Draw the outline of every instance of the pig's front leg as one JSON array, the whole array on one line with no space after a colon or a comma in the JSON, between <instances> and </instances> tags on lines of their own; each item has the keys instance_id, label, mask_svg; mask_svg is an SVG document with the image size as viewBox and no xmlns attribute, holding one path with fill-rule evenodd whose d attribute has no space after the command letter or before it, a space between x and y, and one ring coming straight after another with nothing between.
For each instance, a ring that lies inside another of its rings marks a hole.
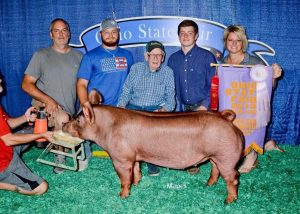
<instances>
[{"instance_id":1,"label":"pig's front leg","mask_svg":"<svg viewBox=\"0 0 300 214\"><path fill-rule=\"evenodd\" d=\"M139 162L135 162L134 164L133 175L133 184L136 185L138 184L141 179L142 175L141 174L140 168L140 164Z\"/></svg>"},{"instance_id":2,"label":"pig's front leg","mask_svg":"<svg viewBox=\"0 0 300 214\"><path fill-rule=\"evenodd\" d=\"M125 198L129 196L132 182L133 166L134 163L129 161L125 162L123 162L113 161L113 164L116 171L119 177L121 185L121 189L120 194L119 194L121 198Z\"/></svg>"}]
</instances>

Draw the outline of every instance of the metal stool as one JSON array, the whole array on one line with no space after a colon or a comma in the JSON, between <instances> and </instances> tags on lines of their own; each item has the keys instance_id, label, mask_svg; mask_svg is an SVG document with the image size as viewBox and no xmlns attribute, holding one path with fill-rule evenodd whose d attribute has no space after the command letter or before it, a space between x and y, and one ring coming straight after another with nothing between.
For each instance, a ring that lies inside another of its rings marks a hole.
<instances>
[{"instance_id":1,"label":"metal stool","mask_svg":"<svg viewBox=\"0 0 300 214\"><path fill-rule=\"evenodd\" d=\"M75 171L76 170L78 170L78 164L77 160L83 160L85 159L85 155L83 143L81 143L85 140L79 141L68 142L60 140L56 140L55 142L52 142L48 144L48 145L38 158L37 161L38 162L53 166L62 168ZM54 154L62 155L71 158L72 158L73 165L69 166L67 164L68 161L66 160L65 164L57 163L54 160ZM63 151L59 151L54 149L53 147L57 146L55 145L61 146L63 147ZM63 152L66 150L67 148L67 152ZM48 158L50 157L48 156L53 157L53 158Z\"/></svg>"}]
</instances>

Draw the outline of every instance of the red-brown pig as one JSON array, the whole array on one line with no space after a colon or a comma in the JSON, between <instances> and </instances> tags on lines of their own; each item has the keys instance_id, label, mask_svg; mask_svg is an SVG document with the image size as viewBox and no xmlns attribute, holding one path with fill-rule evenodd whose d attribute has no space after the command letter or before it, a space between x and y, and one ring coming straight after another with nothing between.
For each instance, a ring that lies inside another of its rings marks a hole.
<instances>
[{"instance_id":1,"label":"red-brown pig","mask_svg":"<svg viewBox=\"0 0 300 214\"><path fill-rule=\"evenodd\" d=\"M123 198L129 196L131 184L137 185L141 178L139 161L144 161L165 167L177 169L183 169L193 165L196 165L209 159L212 164L211 174L207 184L210 186L217 182L219 175L221 175L227 184L227 197L224 203L230 203L237 199L238 191L238 173L235 168L241 156L243 142L244 140L242 133L232 122L235 117L235 113L230 110L226 110L220 113L213 113L204 111L200 111L195 113L169 113L165 114L157 113L147 113L123 109L109 106L100 105L93 107L95 115L95 122L92 124L88 122L82 113L68 123L64 125L63 131L67 132L74 136L93 141L107 151L111 158L115 169L120 179L121 185L121 189L120 196Z\"/></svg>"}]
</instances>

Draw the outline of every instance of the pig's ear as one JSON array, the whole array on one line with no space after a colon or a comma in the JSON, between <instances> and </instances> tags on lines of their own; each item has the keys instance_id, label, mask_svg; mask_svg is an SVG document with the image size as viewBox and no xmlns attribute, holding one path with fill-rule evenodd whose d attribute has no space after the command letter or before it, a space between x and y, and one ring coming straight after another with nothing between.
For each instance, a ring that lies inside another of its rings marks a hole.
<instances>
[{"instance_id":1,"label":"pig's ear","mask_svg":"<svg viewBox=\"0 0 300 214\"><path fill-rule=\"evenodd\" d=\"M82 108L83 114L86 120L90 123L92 123L92 115L93 113L91 109L86 107L84 107Z\"/></svg>"},{"instance_id":2,"label":"pig's ear","mask_svg":"<svg viewBox=\"0 0 300 214\"><path fill-rule=\"evenodd\" d=\"M89 101L86 101L86 102L82 104L82 110L85 118L88 123L93 124L95 119L95 117L92 105L91 104Z\"/></svg>"}]
</instances>

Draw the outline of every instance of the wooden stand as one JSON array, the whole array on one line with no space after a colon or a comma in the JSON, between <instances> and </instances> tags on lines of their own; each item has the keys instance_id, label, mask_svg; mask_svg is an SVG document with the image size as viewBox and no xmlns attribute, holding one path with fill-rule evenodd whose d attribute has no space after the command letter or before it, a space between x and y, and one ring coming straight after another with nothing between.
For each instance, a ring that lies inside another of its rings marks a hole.
<instances>
[{"instance_id":1,"label":"wooden stand","mask_svg":"<svg viewBox=\"0 0 300 214\"><path fill-rule=\"evenodd\" d=\"M74 142L70 143L61 141L56 141L53 143L49 143L48 145L42 153L37 160L38 162L53 166L62 168L75 171L78 170L78 161L76 160L84 160L85 158L85 154L84 150L83 141L74 143ZM68 157L72 159L73 164L70 166L67 165L67 160L65 164L60 164L55 162L55 157L54 159L55 154L65 156L66 158ZM60 151L54 149L53 147L57 146L55 145L61 146L63 147L63 151ZM53 156L50 159L49 156ZM68 152L63 152L66 151Z\"/></svg>"}]
</instances>

